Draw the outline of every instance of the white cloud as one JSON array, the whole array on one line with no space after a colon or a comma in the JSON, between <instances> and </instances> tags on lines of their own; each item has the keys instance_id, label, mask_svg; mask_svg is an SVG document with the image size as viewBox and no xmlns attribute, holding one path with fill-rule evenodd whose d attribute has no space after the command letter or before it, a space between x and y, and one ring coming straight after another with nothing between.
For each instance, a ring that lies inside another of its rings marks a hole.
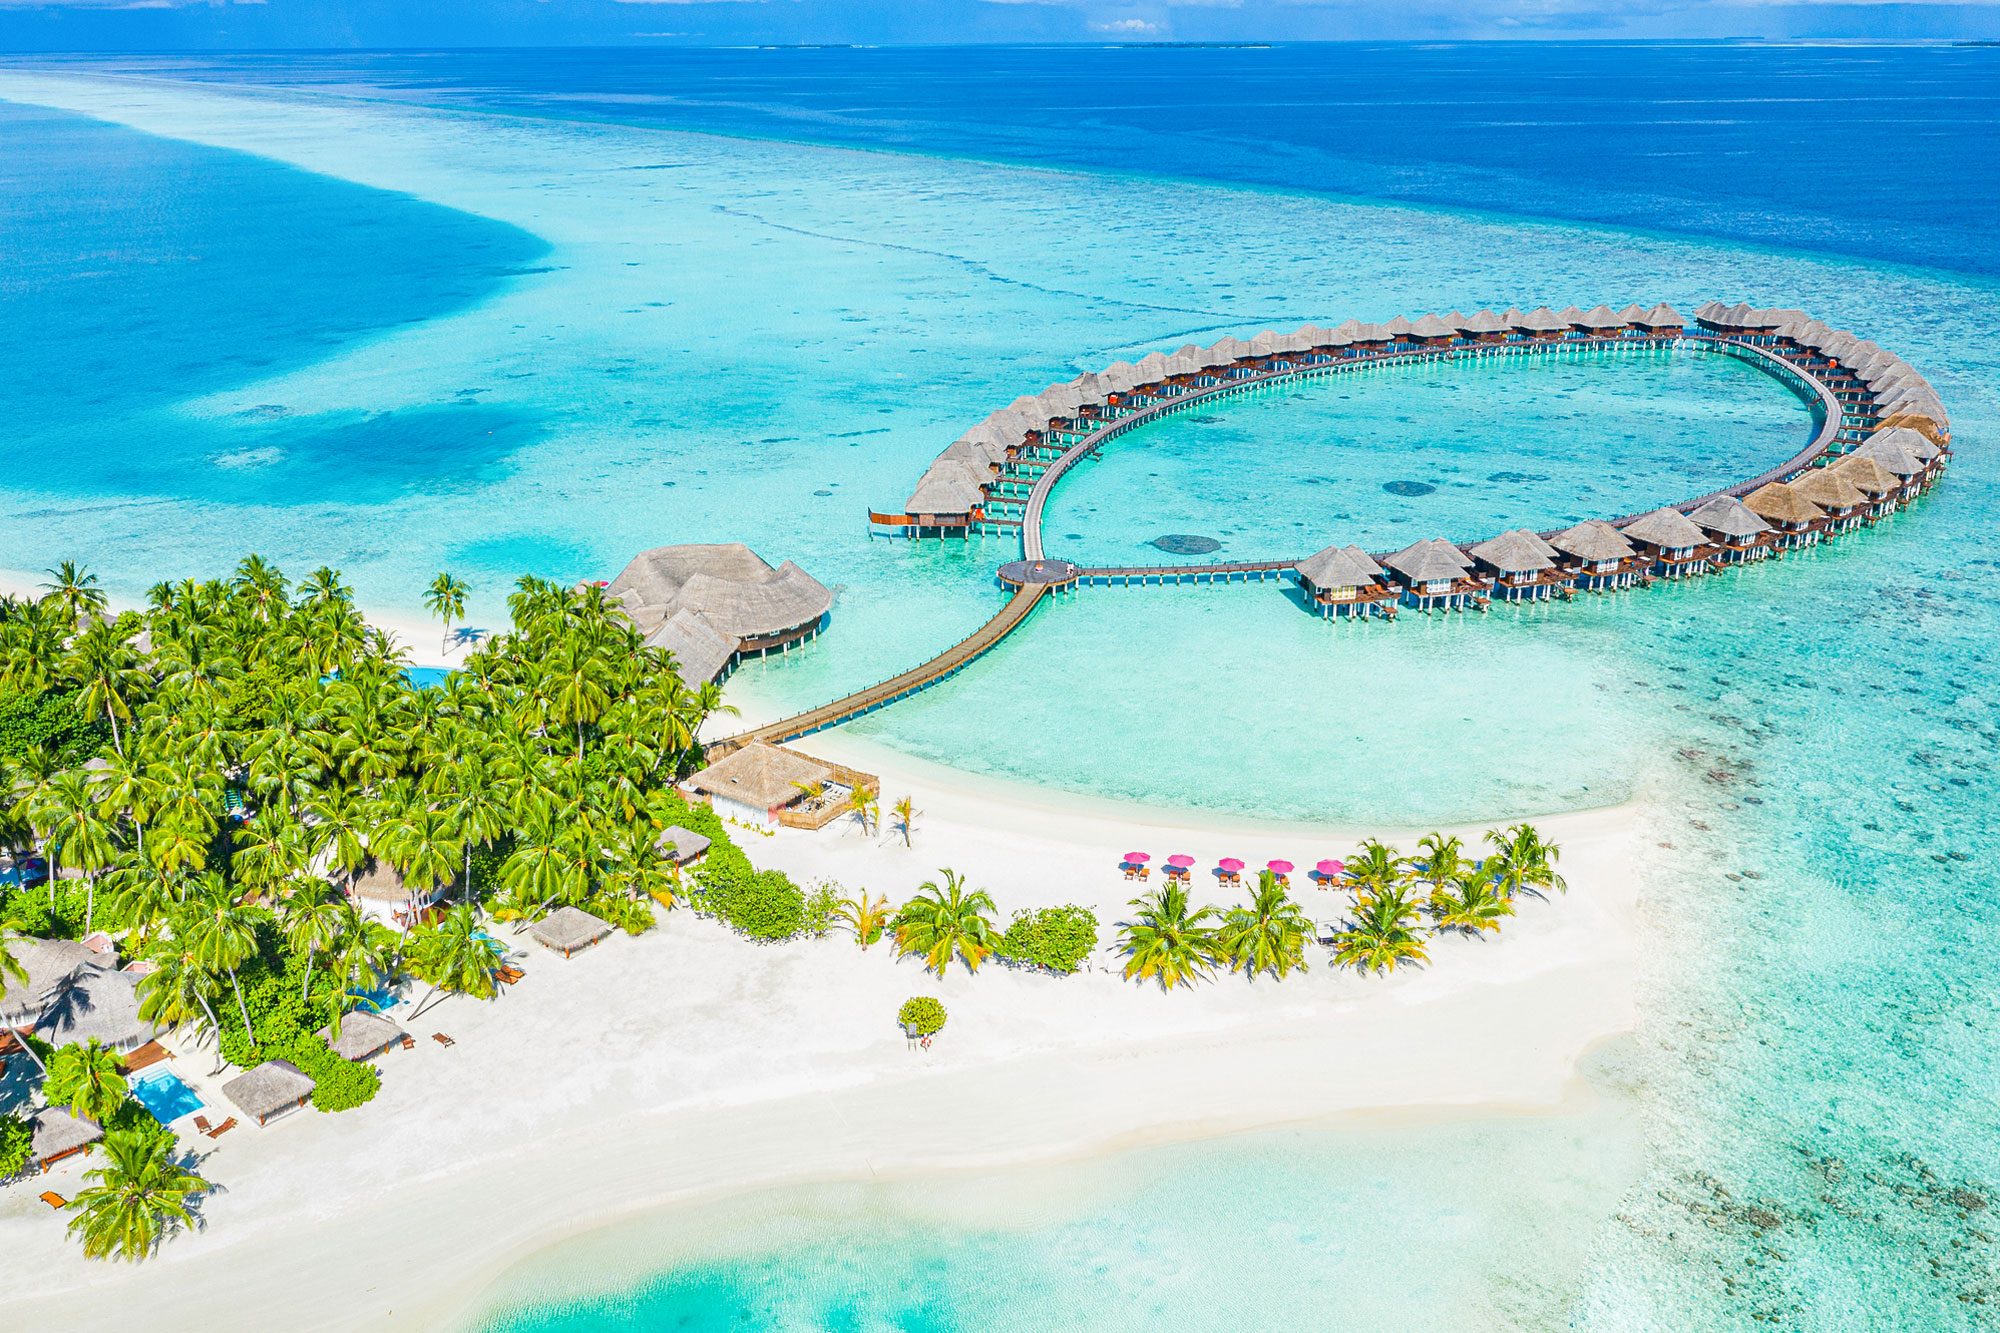
<instances>
[{"instance_id":1,"label":"white cloud","mask_svg":"<svg viewBox=\"0 0 2000 1333\"><path fill-rule=\"evenodd\" d=\"M1138 18L1126 18L1117 20L1095 22L1090 25L1093 31L1110 34L1129 35L1146 35L1157 34L1163 31L1161 24Z\"/></svg>"}]
</instances>

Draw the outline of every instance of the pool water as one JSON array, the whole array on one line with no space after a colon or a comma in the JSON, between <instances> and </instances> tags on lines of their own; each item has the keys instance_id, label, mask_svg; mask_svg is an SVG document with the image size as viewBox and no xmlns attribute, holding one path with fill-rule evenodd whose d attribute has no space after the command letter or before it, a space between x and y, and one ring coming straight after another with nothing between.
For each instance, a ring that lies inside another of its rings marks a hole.
<instances>
[{"instance_id":1,"label":"pool water","mask_svg":"<svg viewBox=\"0 0 2000 1333\"><path fill-rule=\"evenodd\" d=\"M377 1013L381 1013L399 1003L399 998L391 987L382 984L372 989L351 989L347 995L356 1002L355 1007Z\"/></svg>"},{"instance_id":2,"label":"pool water","mask_svg":"<svg viewBox=\"0 0 2000 1333\"><path fill-rule=\"evenodd\" d=\"M450 674L449 669L433 667L408 667L403 674L413 687L419 689L442 688Z\"/></svg>"},{"instance_id":3,"label":"pool water","mask_svg":"<svg viewBox=\"0 0 2000 1333\"><path fill-rule=\"evenodd\" d=\"M176 1075L170 1072L160 1071L134 1080L130 1086L131 1095L142 1104L163 1126L201 1110L204 1104L196 1093Z\"/></svg>"}]
</instances>

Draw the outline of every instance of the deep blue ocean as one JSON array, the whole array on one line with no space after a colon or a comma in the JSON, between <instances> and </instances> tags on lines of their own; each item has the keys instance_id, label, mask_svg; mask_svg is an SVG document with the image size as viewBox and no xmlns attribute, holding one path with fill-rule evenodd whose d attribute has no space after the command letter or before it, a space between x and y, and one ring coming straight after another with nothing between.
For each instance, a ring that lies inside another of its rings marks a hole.
<instances>
[{"instance_id":1,"label":"deep blue ocean","mask_svg":"<svg viewBox=\"0 0 2000 1333\"><path fill-rule=\"evenodd\" d=\"M1658 948L1635 1037L1591 1066L1604 1117L1499 1117L1368 1135L1300 1130L1064 1171L1088 1197L984 1227L934 1224L907 1197L863 1184L745 1201L662 1229L594 1241L534 1263L492 1316L493 1328L1469 1327L1991 1329L2000 1294L1992 1205L2000 1186L2000 614L1991 592L2000 561L2000 352L2000 49L1984 47L1499 45L315 54L0 63L0 490L10 508L0 568L85 555L124 593L255 548L295 566L333 559L378 603L409 605L437 566L469 573L490 612L515 572L599 577L656 541L742 538L842 585L834 625L811 650L738 675L731 687L805 704L920 658L991 610L993 552L868 541L856 521L973 419L1023 390L1142 349L1282 323L1485 304L1740 296L1804 305L1909 355L1952 405L1958 461L1922 505L1844 544L1729 579L1562 609L1341 636L1277 598L1181 593L1068 602L956 680L853 728L891 747L1075 791L1239 813L1411 822L1512 816L1642 798L1659 814L1662 869L1645 896ZM1064 513L1105 558L1196 521L1290 543L1273 496L1312 479L1294 444L1381 445L1439 489L1426 505L1382 496L1373 471L1329 519L1394 534L1469 513L1525 451L1480 421L1478 379L1412 377L1337 401L1238 408L1142 442L1072 490ZM1532 476L1574 479L1588 430L1622 394L1632 419L1618 484L1665 489L1796 445L1796 403L1668 359L1525 378L1491 394L1544 433ZM1244 488L1236 512L1084 521L1173 467ZM995 705L1005 671L1063 672L1070 691ZM1137 744L1168 714L1197 766Z\"/></svg>"}]
</instances>

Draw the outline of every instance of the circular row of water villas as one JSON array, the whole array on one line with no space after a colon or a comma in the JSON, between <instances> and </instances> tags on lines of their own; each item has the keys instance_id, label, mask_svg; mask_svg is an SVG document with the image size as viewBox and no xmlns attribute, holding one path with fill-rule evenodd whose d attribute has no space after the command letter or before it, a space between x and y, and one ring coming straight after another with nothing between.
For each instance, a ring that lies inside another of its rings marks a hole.
<instances>
[{"instance_id":1,"label":"circular row of water villas","mask_svg":"<svg viewBox=\"0 0 2000 1333\"><path fill-rule=\"evenodd\" d=\"M1108 367L1019 399L972 428L943 451L919 481L900 513L870 512L873 529L917 537L1019 527L1036 483L1055 461L1076 446L1135 418L1163 414L1196 395L1342 365L1555 350L1570 346L1669 346L1685 338L1750 347L1808 377L1841 412L1829 435L1830 448L1858 445L1881 426L1901 426L1922 435L1935 452L1949 446L1948 419L1935 391L1912 367L1875 344L1824 324L1801 311L1710 303L1697 310L1695 332L1671 306L1519 311L1436 314L1372 324L1351 320L1331 329L1309 325L1289 334L1266 331L1247 341L1228 336L1207 349L1193 345Z\"/></svg>"}]
</instances>

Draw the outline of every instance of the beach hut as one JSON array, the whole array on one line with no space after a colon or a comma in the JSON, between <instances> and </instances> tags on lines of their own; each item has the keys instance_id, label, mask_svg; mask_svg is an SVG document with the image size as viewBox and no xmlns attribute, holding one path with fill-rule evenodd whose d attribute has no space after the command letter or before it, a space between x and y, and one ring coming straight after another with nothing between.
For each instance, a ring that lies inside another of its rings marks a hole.
<instances>
[{"instance_id":1,"label":"beach hut","mask_svg":"<svg viewBox=\"0 0 2000 1333\"><path fill-rule=\"evenodd\" d=\"M845 799L846 790L837 783L833 767L784 748L754 741L737 749L687 779L685 788L708 802L719 815L759 829L774 829L781 821L781 814L803 800L807 791L818 788L826 792L824 799Z\"/></svg>"},{"instance_id":2,"label":"beach hut","mask_svg":"<svg viewBox=\"0 0 2000 1333\"><path fill-rule=\"evenodd\" d=\"M371 856L354 875L351 886L353 901L363 916L399 930L407 929L443 895L443 885L410 885L391 864Z\"/></svg>"},{"instance_id":3,"label":"beach hut","mask_svg":"<svg viewBox=\"0 0 2000 1333\"><path fill-rule=\"evenodd\" d=\"M1776 535L1773 544L1780 549L1792 549L1817 542L1826 512L1801 494L1792 485L1772 481L1743 498L1745 506L1772 526Z\"/></svg>"},{"instance_id":4,"label":"beach hut","mask_svg":"<svg viewBox=\"0 0 2000 1333\"><path fill-rule=\"evenodd\" d=\"M45 1170L56 1162L86 1151L104 1137L101 1127L60 1107L44 1107L30 1116L30 1160L39 1168Z\"/></svg>"},{"instance_id":5,"label":"beach hut","mask_svg":"<svg viewBox=\"0 0 2000 1333\"><path fill-rule=\"evenodd\" d=\"M1668 579L1708 572L1712 555L1704 531L1678 509L1662 507L1629 522L1620 529L1624 536L1635 544L1649 564L1650 572Z\"/></svg>"},{"instance_id":6,"label":"beach hut","mask_svg":"<svg viewBox=\"0 0 2000 1333\"><path fill-rule=\"evenodd\" d=\"M239 1110L261 1126L280 1116L305 1106L316 1085L315 1081L288 1061L273 1058L223 1084L220 1092Z\"/></svg>"},{"instance_id":7,"label":"beach hut","mask_svg":"<svg viewBox=\"0 0 2000 1333\"><path fill-rule=\"evenodd\" d=\"M1829 467L1813 468L1790 483L1799 494L1825 511L1824 527L1832 531L1847 531L1859 526L1866 516L1869 503L1867 496L1842 474Z\"/></svg>"},{"instance_id":8,"label":"beach hut","mask_svg":"<svg viewBox=\"0 0 2000 1333\"><path fill-rule=\"evenodd\" d=\"M1393 578L1403 586L1405 599L1412 607L1426 612L1435 609L1463 609L1476 603L1483 604L1486 582L1473 576L1471 558L1458 548L1440 539L1429 539L1417 542L1384 558L1381 563Z\"/></svg>"},{"instance_id":9,"label":"beach hut","mask_svg":"<svg viewBox=\"0 0 2000 1333\"><path fill-rule=\"evenodd\" d=\"M1773 529L1735 496L1723 495L1710 499L1689 512L1688 517L1715 545L1717 559L1723 563L1740 563L1763 558L1767 553Z\"/></svg>"},{"instance_id":10,"label":"beach hut","mask_svg":"<svg viewBox=\"0 0 2000 1333\"><path fill-rule=\"evenodd\" d=\"M1867 498L1866 514L1871 521L1884 516L1895 508L1903 486L1900 479L1874 459L1851 454L1830 466L1828 470L1839 474Z\"/></svg>"},{"instance_id":11,"label":"beach hut","mask_svg":"<svg viewBox=\"0 0 2000 1333\"><path fill-rule=\"evenodd\" d=\"M0 1024L32 1029L40 1019L43 1009L81 972L115 969L116 956L95 950L78 941L45 939L28 936L9 936L8 949L26 976L0 976Z\"/></svg>"},{"instance_id":12,"label":"beach hut","mask_svg":"<svg viewBox=\"0 0 2000 1333\"><path fill-rule=\"evenodd\" d=\"M596 943L610 933L613 926L593 914L573 906L564 906L531 925L529 935L538 943L569 958L575 953Z\"/></svg>"},{"instance_id":13,"label":"beach hut","mask_svg":"<svg viewBox=\"0 0 2000 1333\"><path fill-rule=\"evenodd\" d=\"M357 1009L341 1016L337 1037L331 1025L319 1031L319 1035L337 1055L352 1062L370 1059L403 1040L406 1035L403 1029L379 1014L363 1009Z\"/></svg>"},{"instance_id":14,"label":"beach hut","mask_svg":"<svg viewBox=\"0 0 2000 1333\"><path fill-rule=\"evenodd\" d=\"M671 825L661 833L655 844L655 849L659 855L680 867L690 867L700 864L710 850L711 840L706 836L678 825Z\"/></svg>"},{"instance_id":15,"label":"beach hut","mask_svg":"<svg viewBox=\"0 0 2000 1333\"><path fill-rule=\"evenodd\" d=\"M1301 586L1324 616L1350 616L1376 613L1389 614L1396 593L1387 585L1382 567L1357 546L1328 546L1295 567Z\"/></svg>"},{"instance_id":16,"label":"beach hut","mask_svg":"<svg viewBox=\"0 0 2000 1333\"><path fill-rule=\"evenodd\" d=\"M1591 519L1578 524L1548 539L1550 546L1566 559L1564 563L1575 587L1592 591L1627 587L1637 580L1642 562L1632 543L1614 527L1600 519Z\"/></svg>"},{"instance_id":17,"label":"beach hut","mask_svg":"<svg viewBox=\"0 0 2000 1333\"><path fill-rule=\"evenodd\" d=\"M1458 324L1458 331L1469 341L1482 344L1504 342L1508 336L1509 328L1503 318L1490 310L1481 310Z\"/></svg>"},{"instance_id":18,"label":"beach hut","mask_svg":"<svg viewBox=\"0 0 2000 1333\"><path fill-rule=\"evenodd\" d=\"M1557 567L1558 551L1540 536L1524 528L1506 532L1467 549L1476 566L1491 572L1494 595L1504 600L1543 600L1569 585L1569 575Z\"/></svg>"}]
</instances>

